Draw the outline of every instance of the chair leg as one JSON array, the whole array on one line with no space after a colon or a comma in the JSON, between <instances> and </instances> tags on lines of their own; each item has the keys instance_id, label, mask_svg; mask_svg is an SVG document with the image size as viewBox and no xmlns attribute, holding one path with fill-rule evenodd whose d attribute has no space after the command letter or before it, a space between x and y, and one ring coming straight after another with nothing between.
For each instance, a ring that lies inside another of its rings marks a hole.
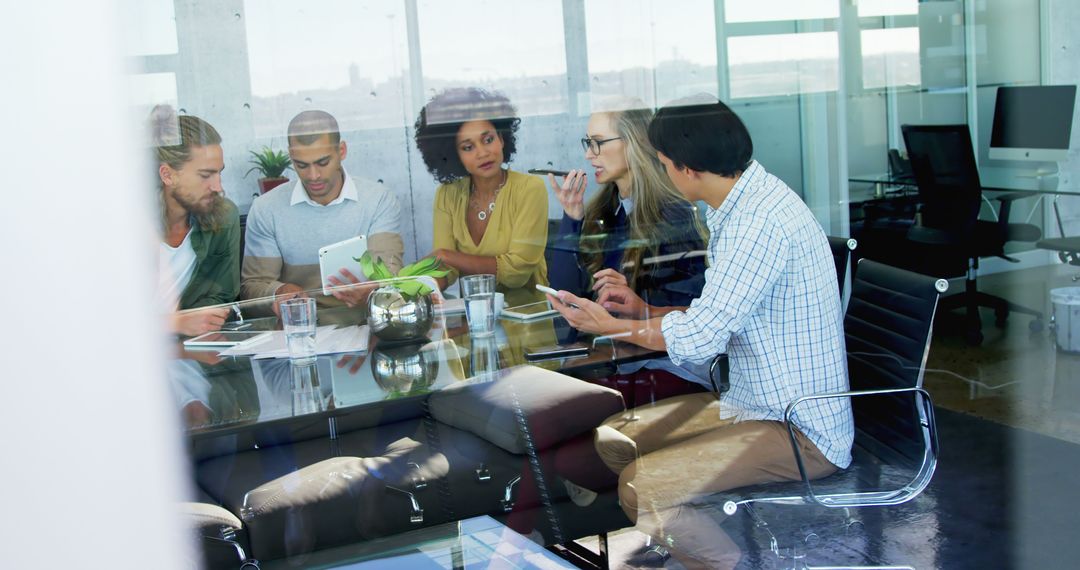
<instances>
[{"instance_id":1,"label":"chair leg","mask_svg":"<svg viewBox=\"0 0 1080 570\"><path fill-rule=\"evenodd\" d=\"M977 282L970 278L965 281L965 290L964 295L966 302L966 317L965 338L969 344L976 346L981 344L983 340L981 318L979 314L979 308Z\"/></svg>"}]
</instances>

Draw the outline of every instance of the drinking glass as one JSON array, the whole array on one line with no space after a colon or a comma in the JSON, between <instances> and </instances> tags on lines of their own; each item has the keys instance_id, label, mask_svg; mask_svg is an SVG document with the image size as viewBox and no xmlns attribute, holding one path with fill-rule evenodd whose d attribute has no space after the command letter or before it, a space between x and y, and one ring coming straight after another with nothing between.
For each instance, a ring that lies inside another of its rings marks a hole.
<instances>
[{"instance_id":1,"label":"drinking glass","mask_svg":"<svg viewBox=\"0 0 1080 570\"><path fill-rule=\"evenodd\" d=\"M280 303L281 315L290 359L300 362L313 362L316 357L316 304L314 298L293 298Z\"/></svg>"},{"instance_id":2,"label":"drinking glass","mask_svg":"<svg viewBox=\"0 0 1080 570\"><path fill-rule=\"evenodd\" d=\"M490 274L478 274L461 277L462 292L465 302L466 314L470 335L477 337L490 336L494 334L495 326L495 276Z\"/></svg>"}]
</instances>

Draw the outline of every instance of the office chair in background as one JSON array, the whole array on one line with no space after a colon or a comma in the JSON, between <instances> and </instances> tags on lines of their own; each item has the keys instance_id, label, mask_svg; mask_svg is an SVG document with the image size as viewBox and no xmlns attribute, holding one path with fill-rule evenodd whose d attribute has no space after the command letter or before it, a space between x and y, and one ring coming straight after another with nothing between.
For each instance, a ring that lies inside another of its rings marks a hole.
<instances>
[{"instance_id":1,"label":"office chair in background","mask_svg":"<svg viewBox=\"0 0 1080 570\"><path fill-rule=\"evenodd\" d=\"M916 221L900 236L879 249L885 262L924 274L949 278L965 277L965 290L942 300L941 308L948 310L964 307L966 311L965 338L972 344L980 344L983 339L979 306L994 309L996 325L1003 327L1010 311L1034 316L1030 326L1033 331L1042 330L1043 324L1041 312L1018 305L1003 298L977 291L977 271L980 258L994 256L1017 262L1004 253L1004 244L1009 241L1038 241L1042 232L1036 225L1008 223L1012 202L1027 194L1015 193L994 197L1000 203L997 221L978 220L979 212L983 201L982 188L969 131L967 125L903 125L902 130L918 191L920 206Z\"/></svg>"},{"instance_id":2,"label":"office chair in background","mask_svg":"<svg viewBox=\"0 0 1080 570\"><path fill-rule=\"evenodd\" d=\"M1042 239L1035 243L1037 248L1056 251L1060 260L1064 263L1075 266L1080 266L1080 236L1076 236L1066 237L1058 205L1058 198L1055 197L1053 206L1056 220L1061 237ZM1077 274L1072 277L1073 282L1080 280L1080 274Z\"/></svg>"}]
</instances>

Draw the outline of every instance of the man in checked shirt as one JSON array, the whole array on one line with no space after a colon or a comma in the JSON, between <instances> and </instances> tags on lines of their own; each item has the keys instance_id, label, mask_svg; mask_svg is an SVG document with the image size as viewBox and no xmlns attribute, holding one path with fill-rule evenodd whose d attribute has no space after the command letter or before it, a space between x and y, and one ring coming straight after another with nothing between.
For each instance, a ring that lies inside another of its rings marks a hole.
<instances>
[{"instance_id":1,"label":"man in checked shirt","mask_svg":"<svg viewBox=\"0 0 1080 570\"><path fill-rule=\"evenodd\" d=\"M666 350L673 363L705 363L724 351L730 358L730 390L717 399L711 392L678 396L638 409L632 422L625 413L610 417L597 431L596 448L607 465L619 474L619 495L623 509L640 530L661 539L687 568L733 567L742 554L718 525L718 509L693 506L696 500L720 491L765 482L801 479L782 417L787 404L802 395L848 390L841 306L833 261L825 233L808 208L792 190L752 158L752 140L741 120L722 101L678 101L658 111L649 128L649 138L674 185L690 200L708 204L709 262L703 293L687 307L651 307L626 286L605 287L596 303L561 290L554 304L572 326L586 332L608 335L651 349ZM808 476L817 479L849 465L854 425L847 399L811 400L800 407L792 419Z\"/></svg>"}]
</instances>

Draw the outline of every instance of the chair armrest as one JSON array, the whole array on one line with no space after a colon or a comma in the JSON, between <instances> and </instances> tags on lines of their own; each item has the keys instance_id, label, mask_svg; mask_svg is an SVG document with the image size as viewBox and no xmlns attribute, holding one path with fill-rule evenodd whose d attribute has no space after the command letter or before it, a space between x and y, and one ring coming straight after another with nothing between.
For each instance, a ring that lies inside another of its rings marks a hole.
<instances>
[{"instance_id":1,"label":"chair armrest","mask_svg":"<svg viewBox=\"0 0 1080 570\"><path fill-rule=\"evenodd\" d=\"M716 356L710 364L709 369L709 378L714 391L718 397L730 389L729 374L729 362L727 353L721 353ZM718 381L716 375L719 370L720 378Z\"/></svg>"},{"instance_id":2,"label":"chair armrest","mask_svg":"<svg viewBox=\"0 0 1080 570\"><path fill-rule=\"evenodd\" d=\"M1012 203L1020 199L1033 197L1031 193L1021 192L1012 192L994 196L993 199L1000 203L999 209L997 213L997 220L1000 226L1008 232ZM1042 231L1029 224L1013 224L1014 228L1014 233L1024 231L1020 226L1027 226L1037 231L1038 233L1032 233L1029 229L1027 234L1021 234L1013 236L1007 236L1007 240L1012 241L1036 241L1042 237Z\"/></svg>"},{"instance_id":3,"label":"chair armrest","mask_svg":"<svg viewBox=\"0 0 1080 570\"><path fill-rule=\"evenodd\" d=\"M816 497L813 491L812 485L807 475L795 434L795 427L791 419L797 406L807 401L817 400L908 393L916 393L921 396L922 404L926 413L926 420L923 426L929 432L928 437L929 452L932 458L936 458L938 451L938 444L936 434L936 422L934 418L932 401L927 391L921 387L909 387L872 390L862 390L817 394L800 397L789 403L785 410L784 422L789 434L789 439L803 483L807 491L807 495L811 501L821 504ZM932 467L925 474L921 472L913 481L916 488L914 494L920 492L928 483L933 471Z\"/></svg>"},{"instance_id":4,"label":"chair armrest","mask_svg":"<svg viewBox=\"0 0 1080 570\"><path fill-rule=\"evenodd\" d=\"M1026 192L1013 192L993 196L992 199L997 200L1003 203L1010 203L1016 200L1020 199L1033 197L1032 193Z\"/></svg>"}]
</instances>

